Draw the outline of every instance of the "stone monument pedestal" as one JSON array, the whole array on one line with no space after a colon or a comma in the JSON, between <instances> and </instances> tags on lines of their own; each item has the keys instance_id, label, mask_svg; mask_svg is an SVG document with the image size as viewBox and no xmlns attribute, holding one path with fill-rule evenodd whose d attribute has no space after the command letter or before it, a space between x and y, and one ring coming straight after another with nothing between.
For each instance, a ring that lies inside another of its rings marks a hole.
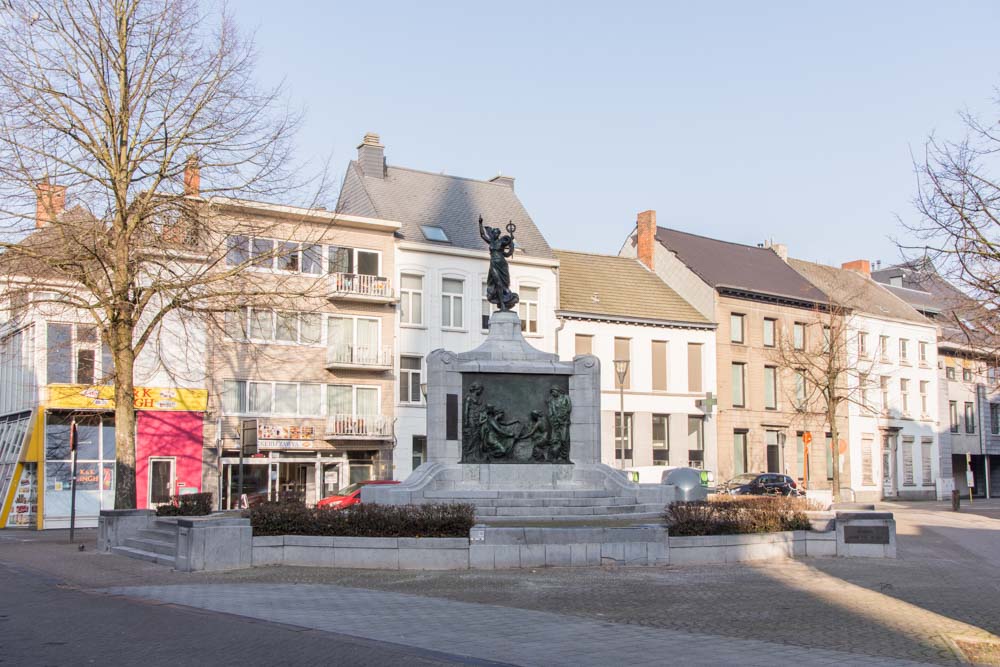
<instances>
[{"instance_id":1,"label":"stone monument pedestal","mask_svg":"<svg viewBox=\"0 0 1000 667\"><path fill-rule=\"evenodd\" d=\"M674 501L676 489L668 485L641 485L630 482L622 472L600 462L600 362L594 355L581 355L568 362L533 348L523 339L518 314L509 311L492 314L488 338L479 348L461 354L437 349L428 356L428 389L427 402L428 460L399 485L370 485L362 489L362 501L382 504L469 503L477 507L477 517L485 521L524 520L572 520L658 517L667 503ZM569 425L559 430L560 406L553 407L551 401L563 400L568 395L571 407ZM524 435L540 418L548 427L534 448ZM465 419L463 404L474 390L479 401L475 419ZM494 426L495 442L481 442L480 433L488 433L484 411L495 417ZM568 458L549 453L563 450L568 435ZM463 436L475 441L463 447Z\"/></svg>"}]
</instances>

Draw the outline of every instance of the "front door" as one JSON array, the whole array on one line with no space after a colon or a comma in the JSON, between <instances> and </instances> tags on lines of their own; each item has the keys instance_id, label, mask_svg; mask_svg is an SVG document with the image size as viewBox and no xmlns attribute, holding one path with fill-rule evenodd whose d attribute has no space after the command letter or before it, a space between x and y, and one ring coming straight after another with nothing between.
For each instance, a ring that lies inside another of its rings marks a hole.
<instances>
[{"instance_id":1,"label":"front door","mask_svg":"<svg viewBox=\"0 0 1000 667\"><path fill-rule=\"evenodd\" d=\"M895 467L895 458L894 454L896 435L884 435L882 445L882 479L883 497L890 498L896 496Z\"/></svg>"},{"instance_id":2,"label":"front door","mask_svg":"<svg viewBox=\"0 0 1000 667\"><path fill-rule=\"evenodd\" d=\"M175 481L175 458L149 458L149 495L148 506L155 507L170 502L171 497L174 493Z\"/></svg>"}]
</instances>

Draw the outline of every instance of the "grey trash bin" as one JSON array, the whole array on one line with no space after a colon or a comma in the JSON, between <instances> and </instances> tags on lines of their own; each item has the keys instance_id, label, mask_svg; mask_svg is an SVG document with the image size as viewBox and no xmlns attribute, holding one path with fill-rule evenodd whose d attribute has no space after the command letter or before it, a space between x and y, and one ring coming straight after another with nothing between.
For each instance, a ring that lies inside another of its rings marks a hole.
<instances>
[{"instance_id":1,"label":"grey trash bin","mask_svg":"<svg viewBox=\"0 0 1000 667\"><path fill-rule=\"evenodd\" d=\"M668 472L664 478L663 483L675 486L678 490L677 495L677 500L682 501L690 501L703 500L707 498L707 489L701 483L701 472L693 468L678 468Z\"/></svg>"}]
</instances>

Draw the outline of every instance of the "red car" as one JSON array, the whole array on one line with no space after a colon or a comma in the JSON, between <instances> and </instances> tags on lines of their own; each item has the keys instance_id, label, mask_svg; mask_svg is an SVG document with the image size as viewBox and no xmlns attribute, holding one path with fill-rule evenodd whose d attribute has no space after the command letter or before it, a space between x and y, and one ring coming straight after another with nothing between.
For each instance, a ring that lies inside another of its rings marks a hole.
<instances>
[{"instance_id":1,"label":"red car","mask_svg":"<svg viewBox=\"0 0 1000 667\"><path fill-rule=\"evenodd\" d=\"M329 509L342 509L360 503L361 490L364 486L369 485L399 484L399 481L391 480L368 480L349 485L343 489L336 495L326 497L318 501L316 506Z\"/></svg>"}]
</instances>

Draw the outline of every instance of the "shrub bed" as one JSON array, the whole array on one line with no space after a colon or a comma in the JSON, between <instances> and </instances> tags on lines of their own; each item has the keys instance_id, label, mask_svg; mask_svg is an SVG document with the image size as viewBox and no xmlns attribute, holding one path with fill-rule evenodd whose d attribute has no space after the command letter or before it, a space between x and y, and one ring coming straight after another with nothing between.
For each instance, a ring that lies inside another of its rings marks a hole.
<instances>
[{"instance_id":1,"label":"shrub bed","mask_svg":"<svg viewBox=\"0 0 1000 667\"><path fill-rule=\"evenodd\" d=\"M709 501L677 502L671 504L665 509L664 520L671 536L692 536L764 533L797 530L808 530L812 527L805 512L814 509L813 503L805 499L769 496L717 499Z\"/></svg>"},{"instance_id":2,"label":"shrub bed","mask_svg":"<svg viewBox=\"0 0 1000 667\"><path fill-rule=\"evenodd\" d=\"M343 509L312 508L298 502L268 502L252 507L243 514L250 519L254 536L299 535L357 537L468 537L469 531L475 522L474 506L467 504L390 505L360 504Z\"/></svg>"},{"instance_id":3,"label":"shrub bed","mask_svg":"<svg viewBox=\"0 0 1000 667\"><path fill-rule=\"evenodd\" d=\"M177 496L172 496L169 504L159 506L156 512L157 516L204 516L212 513L213 503L213 495L210 491L201 493L189 494Z\"/></svg>"}]
</instances>

